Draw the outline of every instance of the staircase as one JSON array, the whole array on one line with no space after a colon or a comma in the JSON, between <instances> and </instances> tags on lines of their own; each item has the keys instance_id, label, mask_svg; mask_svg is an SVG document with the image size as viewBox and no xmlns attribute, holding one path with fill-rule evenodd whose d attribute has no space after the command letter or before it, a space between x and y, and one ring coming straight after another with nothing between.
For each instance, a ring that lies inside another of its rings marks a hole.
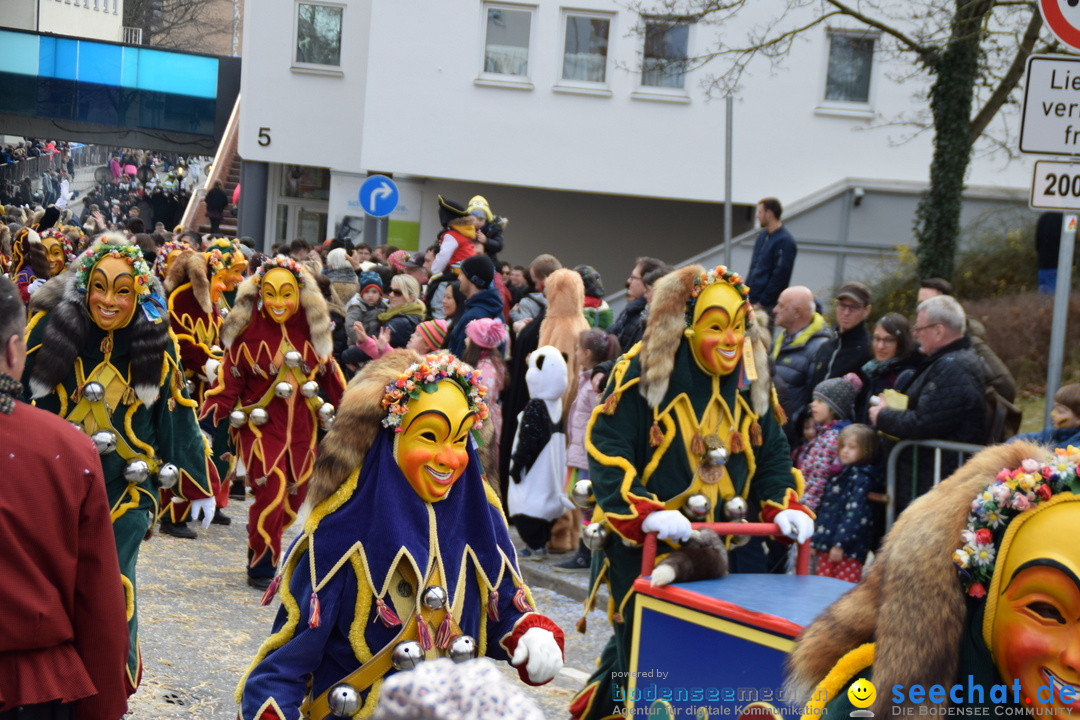
<instances>
[{"instance_id":1,"label":"staircase","mask_svg":"<svg viewBox=\"0 0 1080 720\"><path fill-rule=\"evenodd\" d=\"M240 182L242 158L235 152L235 147L230 158L224 158L228 163L227 173L219 179L223 180L223 188L231 200L235 188ZM220 225L220 232L222 236L236 237L238 218L233 216L227 208L225 214ZM197 219L200 223L196 230L201 234L209 233L212 228L205 214L205 204L199 203L203 205ZM219 154L215 159L215 168L222 159Z\"/></svg>"},{"instance_id":2,"label":"staircase","mask_svg":"<svg viewBox=\"0 0 1080 720\"><path fill-rule=\"evenodd\" d=\"M237 152L238 142L238 114L241 97L238 95L227 126L210 170L207 174L204 184L192 194L180 224L187 229L193 229L202 234L209 233L211 226L207 217L204 199L207 192L219 179L223 184L223 188L230 199L236 186L240 181L242 159ZM236 237L238 220L227 209L220 227L222 236Z\"/></svg>"}]
</instances>

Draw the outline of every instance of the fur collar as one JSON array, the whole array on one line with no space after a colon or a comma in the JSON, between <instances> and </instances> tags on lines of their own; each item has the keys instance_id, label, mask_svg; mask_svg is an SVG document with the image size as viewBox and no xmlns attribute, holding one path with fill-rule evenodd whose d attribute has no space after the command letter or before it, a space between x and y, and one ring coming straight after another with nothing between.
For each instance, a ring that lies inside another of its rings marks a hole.
<instances>
[{"instance_id":1,"label":"fur collar","mask_svg":"<svg viewBox=\"0 0 1080 720\"><path fill-rule=\"evenodd\" d=\"M210 284L206 256L189 248L184 250L178 255L170 266L163 283L165 292L167 296L172 294L177 288L187 282L191 283L193 294L200 307L206 314L210 314L213 308L210 296Z\"/></svg>"}]
</instances>

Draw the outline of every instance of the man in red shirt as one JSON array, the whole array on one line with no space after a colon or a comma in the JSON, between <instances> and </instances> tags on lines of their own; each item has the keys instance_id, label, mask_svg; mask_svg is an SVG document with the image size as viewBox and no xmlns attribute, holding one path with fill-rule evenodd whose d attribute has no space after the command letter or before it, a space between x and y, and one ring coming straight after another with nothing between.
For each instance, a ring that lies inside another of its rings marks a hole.
<instances>
[{"instance_id":1,"label":"man in red shirt","mask_svg":"<svg viewBox=\"0 0 1080 720\"><path fill-rule=\"evenodd\" d=\"M0 435L4 446L0 458L0 537L5 539L6 551L0 554L0 637L0 720L15 716L23 720L82 718L117 720L127 711L127 685L124 670L128 652L126 609L100 459L89 438L60 417L18 401L26 352L24 338L25 312L14 284L0 276Z\"/></svg>"}]
</instances>

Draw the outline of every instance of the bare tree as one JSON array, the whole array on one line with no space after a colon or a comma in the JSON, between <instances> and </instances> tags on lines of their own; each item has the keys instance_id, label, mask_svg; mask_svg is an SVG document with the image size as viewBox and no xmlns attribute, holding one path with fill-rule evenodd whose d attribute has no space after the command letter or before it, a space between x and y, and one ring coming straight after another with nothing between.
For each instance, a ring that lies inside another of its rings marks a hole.
<instances>
[{"instance_id":1,"label":"bare tree","mask_svg":"<svg viewBox=\"0 0 1080 720\"><path fill-rule=\"evenodd\" d=\"M124 0L124 22L126 26L143 28L143 44L184 51L229 55L233 31L233 0Z\"/></svg>"},{"instance_id":2,"label":"bare tree","mask_svg":"<svg viewBox=\"0 0 1080 720\"><path fill-rule=\"evenodd\" d=\"M919 203L915 225L920 276L952 277L965 175L972 155L978 150L1013 152L1012 138L991 133L991 124L1003 106L1017 102L1014 91L1024 72L1027 58L1035 52L1054 52L1059 46L1044 27L1035 2L1031 0L785 0L769 4L770 21L753 27L738 37L718 30L709 51L686 60L684 68L718 68L703 81L711 95L725 95L735 91L750 62L757 57L768 58L774 69L781 68L794 42L812 30L841 18L880 35L880 56L900 59L909 76L926 78L925 109L914 116L887 120L934 132L929 188ZM719 28L744 19L738 16L764 7L760 0L645 0L629 6L644 19L634 31L644 36L646 22L690 22Z\"/></svg>"}]
</instances>

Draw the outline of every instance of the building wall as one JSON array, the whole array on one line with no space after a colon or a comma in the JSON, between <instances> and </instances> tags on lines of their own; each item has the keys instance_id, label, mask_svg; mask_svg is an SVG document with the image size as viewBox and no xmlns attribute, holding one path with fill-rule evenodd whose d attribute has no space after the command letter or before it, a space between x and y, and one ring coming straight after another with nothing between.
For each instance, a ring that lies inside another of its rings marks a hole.
<instances>
[{"instance_id":1,"label":"building wall","mask_svg":"<svg viewBox=\"0 0 1080 720\"><path fill-rule=\"evenodd\" d=\"M4 3L3 14L3 23L5 27L32 31L36 30L36 7L39 0L8 0Z\"/></svg>"},{"instance_id":2,"label":"building wall","mask_svg":"<svg viewBox=\"0 0 1080 720\"><path fill-rule=\"evenodd\" d=\"M40 13L38 30L42 32L115 42L121 42L123 38L123 0L40 0Z\"/></svg>"}]
</instances>

